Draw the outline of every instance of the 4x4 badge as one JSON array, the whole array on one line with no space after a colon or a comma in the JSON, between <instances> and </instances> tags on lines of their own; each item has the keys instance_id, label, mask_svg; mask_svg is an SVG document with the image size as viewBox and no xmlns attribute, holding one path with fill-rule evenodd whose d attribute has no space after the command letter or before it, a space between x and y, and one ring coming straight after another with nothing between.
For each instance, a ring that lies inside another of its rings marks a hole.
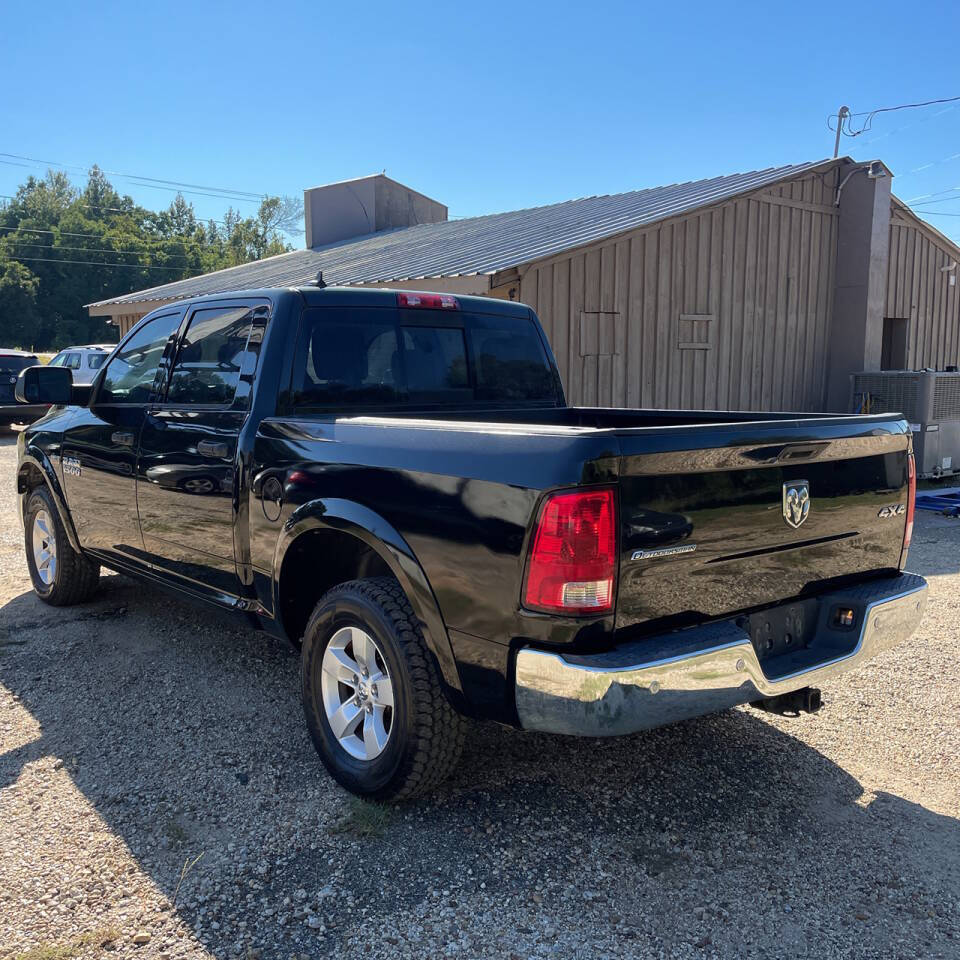
<instances>
[{"instance_id":1,"label":"4x4 badge","mask_svg":"<svg viewBox=\"0 0 960 960\"><path fill-rule=\"evenodd\" d=\"M797 480L783 484L782 509L784 520L792 528L799 528L807 519L810 509L810 502L809 483L805 480Z\"/></svg>"}]
</instances>

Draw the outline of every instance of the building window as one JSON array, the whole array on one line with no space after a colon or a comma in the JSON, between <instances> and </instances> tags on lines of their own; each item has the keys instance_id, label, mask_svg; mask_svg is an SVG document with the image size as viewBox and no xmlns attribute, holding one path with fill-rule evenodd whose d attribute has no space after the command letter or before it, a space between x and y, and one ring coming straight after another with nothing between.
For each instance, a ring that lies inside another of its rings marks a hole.
<instances>
[{"instance_id":1,"label":"building window","mask_svg":"<svg viewBox=\"0 0 960 960\"><path fill-rule=\"evenodd\" d=\"M682 350L710 350L712 346L712 335L714 316L707 314L700 315L694 314L680 314L678 328L678 348Z\"/></svg>"}]
</instances>

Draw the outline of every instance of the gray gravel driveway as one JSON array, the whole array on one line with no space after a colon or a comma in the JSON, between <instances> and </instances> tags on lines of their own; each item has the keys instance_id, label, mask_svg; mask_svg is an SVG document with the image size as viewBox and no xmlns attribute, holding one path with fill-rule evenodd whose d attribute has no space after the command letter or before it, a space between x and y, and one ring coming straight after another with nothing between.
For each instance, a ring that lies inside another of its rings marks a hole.
<instances>
[{"instance_id":1,"label":"gray gravel driveway","mask_svg":"<svg viewBox=\"0 0 960 960\"><path fill-rule=\"evenodd\" d=\"M627 739L605 741L554 738L483 726L474 728L457 775L431 798L387 812L352 800L327 777L307 738L298 699L296 655L290 648L125 578L107 575L96 600L59 612L38 602L30 591L12 486L16 450L10 433L0 436L0 957L45 960L104 956L180 958L570 957L960 957L960 521L920 513L910 566L932 581L926 619L912 642L826 687L822 714L794 720L775 718L745 708Z\"/></svg>"}]
</instances>

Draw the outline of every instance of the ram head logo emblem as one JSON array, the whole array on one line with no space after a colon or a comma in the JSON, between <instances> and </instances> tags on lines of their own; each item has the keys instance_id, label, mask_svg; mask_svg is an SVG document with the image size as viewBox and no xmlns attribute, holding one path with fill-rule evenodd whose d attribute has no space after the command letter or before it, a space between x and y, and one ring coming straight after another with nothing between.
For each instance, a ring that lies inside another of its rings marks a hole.
<instances>
[{"instance_id":1,"label":"ram head logo emblem","mask_svg":"<svg viewBox=\"0 0 960 960\"><path fill-rule=\"evenodd\" d=\"M810 509L810 502L809 483L805 480L797 480L783 484L782 509L784 520L789 526L795 529L800 527L807 519Z\"/></svg>"}]
</instances>

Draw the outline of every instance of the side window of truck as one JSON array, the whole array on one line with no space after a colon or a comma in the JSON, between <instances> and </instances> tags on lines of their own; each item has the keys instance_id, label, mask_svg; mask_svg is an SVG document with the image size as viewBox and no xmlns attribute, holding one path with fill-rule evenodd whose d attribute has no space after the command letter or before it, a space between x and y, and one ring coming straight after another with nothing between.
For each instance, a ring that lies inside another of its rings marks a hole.
<instances>
[{"instance_id":1,"label":"side window of truck","mask_svg":"<svg viewBox=\"0 0 960 960\"><path fill-rule=\"evenodd\" d=\"M255 311L247 306L223 308L205 308L194 311L181 341L169 378L166 402L173 405L231 405L236 394L254 322Z\"/></svg>"},{"instance_id":2,"label":"side window of truck","mask_svg":"<svg viewBox=\"0 0 960 960\"><path fill-rule=\"evenodd\" d=\"M115 355L106 369L96 399L96 404L124 404L147 403L150 399L163 355L168 342L179 327L181 316L179 312L155 317L137 330L123 345Z\"/></svg>"},{"instance_id":3,"label":"side window of truck","mask_svg":"<svg viewBox=\"0 0 960 960\"><path fill-rule=\"evenodd\" d=\"M331 406L393 403L399 399L400 363L396 327L393 318L382 319L382 311L354 310L308 310L304 313L297 353L294 387L294 403L298 406Z\"/></svg>"}]
</instances>

